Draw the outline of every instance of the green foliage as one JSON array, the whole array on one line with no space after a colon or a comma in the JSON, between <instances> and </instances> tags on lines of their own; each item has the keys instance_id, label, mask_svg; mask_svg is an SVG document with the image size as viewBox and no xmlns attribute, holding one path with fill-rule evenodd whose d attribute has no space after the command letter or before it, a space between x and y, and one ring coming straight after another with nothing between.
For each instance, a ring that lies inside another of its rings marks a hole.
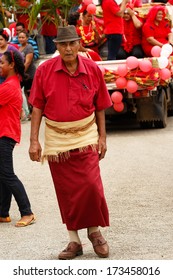
<instances>
[{"instance_id":1,"label":"green foliage","mask_svg":"<svg viewBox=\"0 0 173 280\"><path fill-rule=\"evenodd\" d=\"M54 22L58 27L58 25L62 25L66 23L69 12L73 7L80 5L80 4L82 0L27 0L23 0L23 2L28 2L28 4L30 3L27 8L24 4L21 8L20 1L21 0L0 0L1 14L0 13L2 22L5 27L4 13L4 9L16 11L19 9L22 10L22 13L27 13L29 16L29 29L31 34L37 19L39 13L45 12L43 24L46 20Z\"/></svg>"}]
</instances>

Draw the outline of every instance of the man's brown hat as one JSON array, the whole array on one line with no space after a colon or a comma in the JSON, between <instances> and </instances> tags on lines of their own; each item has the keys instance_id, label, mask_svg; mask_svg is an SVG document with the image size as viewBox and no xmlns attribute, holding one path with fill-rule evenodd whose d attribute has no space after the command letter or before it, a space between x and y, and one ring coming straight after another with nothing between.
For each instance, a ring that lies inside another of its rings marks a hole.
<instances>
[{"instance_id":1,"label":"man's brown hat","mask_svg":"<svg viewBox=\"0 0 173 280\"><path fill-rule=\"evenodd\" d=\"M56 37L53 41L56 43L64 42L68 42L78 40L80 40L81 37L79 37L76 31L76 29L74 25L68 25L70 26L60 27L62 26L58 27L57 39Z\"/></svg>"}]
</instances>

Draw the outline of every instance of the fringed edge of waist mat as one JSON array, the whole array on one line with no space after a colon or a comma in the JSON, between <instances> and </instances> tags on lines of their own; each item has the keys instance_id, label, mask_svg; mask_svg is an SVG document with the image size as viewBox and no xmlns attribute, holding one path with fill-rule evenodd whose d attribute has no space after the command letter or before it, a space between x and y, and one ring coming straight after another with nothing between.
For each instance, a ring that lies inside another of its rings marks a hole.
<instances>
[{"instance_id":1,"label":"fringed edge of waist mat","mask_svg":"<svg viewBox=\"0 0 173 280\"><path fill-rule=\"evenodd\" d=\"M90 144L90 145L83 147L82 147L75 149L64 152L60 152L56 155L43 155L41 159L42 164L43 164L45 160L52 162L57 162L57 163L66 161L67 160L70 158L70 153L75 150L78 150L80 152L84 152L88 150L90 147L95 153L98 149L98 144Z\"/></svg>"}]
</instances>

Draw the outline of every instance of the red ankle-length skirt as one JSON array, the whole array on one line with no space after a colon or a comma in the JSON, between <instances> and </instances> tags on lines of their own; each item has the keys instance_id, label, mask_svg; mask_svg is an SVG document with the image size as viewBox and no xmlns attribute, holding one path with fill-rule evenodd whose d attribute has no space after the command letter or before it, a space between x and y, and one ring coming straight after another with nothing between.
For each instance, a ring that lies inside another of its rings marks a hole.
<instances>
[{"instance_id":1,"label":"red ankle-length skirt","mask_svg":"<svg viewBox=\"0 0 173 280\"><path fill-rule=\"evenodd\" d=\"M68 230L78 230L83 228L87 228L95 226L99 226L104 227L109 226L109 215L107 206L104 194L102 182L100 175L98 151L93 151L91 147L81 152L77 149L70 152L70 157L64 161L59 162L50 162L49 160L49 165L53 180L63 223L65 223Z\"/></svg>"}]
</instances>

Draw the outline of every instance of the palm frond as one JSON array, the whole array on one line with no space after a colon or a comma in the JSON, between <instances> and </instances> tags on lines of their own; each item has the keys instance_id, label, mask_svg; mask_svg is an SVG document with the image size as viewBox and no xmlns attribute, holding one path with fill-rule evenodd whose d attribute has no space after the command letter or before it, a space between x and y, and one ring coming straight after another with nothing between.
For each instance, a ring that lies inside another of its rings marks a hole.
<instances>
[{"instance_id":1,"label":"palm frond","mask_svg":"<svg viewBox=\"0 0 173 280\"><path fill-rule=\"evenodd\" d=\"M81 0L4 0L0 0L0 6L8 9L11 7L17 11L21 13L26 14L26 12L29 16L29 23L28 28L30 32L31 33L32 33L34 26L37 21L38 15L41 13L45 12L45 14L43 22L49 20L55 23L56 25L57 26L61 24L65 21L66 22L68 17L69 11L74 7L79 5L83 1ZM5 17L3 13L4 12L1 12L2 22Z\"/></svg>"}]
</instances>

